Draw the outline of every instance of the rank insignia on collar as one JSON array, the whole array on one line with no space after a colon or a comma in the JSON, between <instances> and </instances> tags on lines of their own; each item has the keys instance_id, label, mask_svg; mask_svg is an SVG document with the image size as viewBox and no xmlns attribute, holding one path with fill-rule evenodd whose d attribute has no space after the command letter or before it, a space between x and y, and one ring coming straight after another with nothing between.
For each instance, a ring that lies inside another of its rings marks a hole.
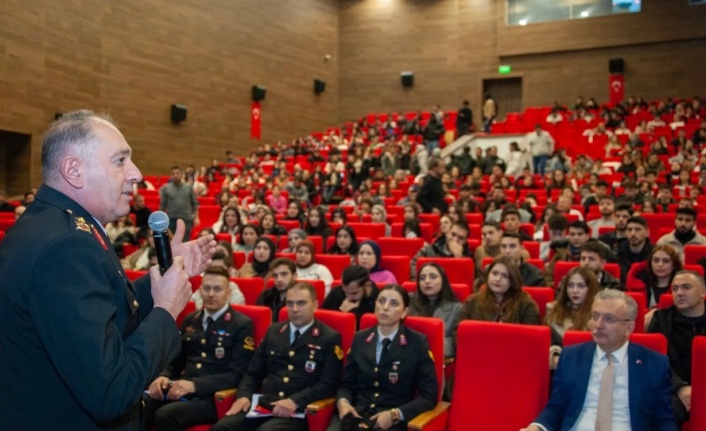
<instances>
[{"instance_id":1,"label":"rank insignia on collar","mask_svg":"<svg viewBox=\"0 0 706 431\"><path fill-rule=\"evenodd\" d=\"M288 324L284 324L286 325L283 325L279 332L282 333L284 333L287 329L289 325Z\"/></svg>"},{"instance_id":2,"label":"rank insignia on collar","mask_svg":"<svg viewBox=\"0 0 706 431\"><path fill-rule=\"evenodd\" d=\"M89 233L91 232L91 228L89 224L87 223L83 217L76 217L74 220L76 225L76 229L79 230Z\"/></svg>"},{"instance_id":3,"label":"rank insignia on collar","mask_svg":"<svg viewBox=\"0 0 706 431\"><path fill-rule=\"evenodd\" d=\"M230 322L232 319L230 312L226 312L224 316L224 321L226 322Z\"/></svg>"},{"instance_id":4,"label":"rank insignia on collar","mask_svg":"<svg viewBox=\"0 0 706 431\"><path fill-rule=\"evenodd\" d=\"M108 249L108 247L106 243L103 238L95 227L94 225L93 229L93 233L96 238L104 249L107 251Z\"/></svg>"},{"instance_id":5,"label":"rank insignia on collar","mask_svg":"<svg viewBox=\"0 0 706 431\"><path fill-rule=\"evenodd\" d=\"M406 346L407 344L407 340L405 335L403 334L401 334L400 337L400 345L402 346Z\"/></svg>"},{"instance_id":6,"label":"rank insignia on collar","mask_svg":"<svg viewBox=\"0 0 706 431\"><path fill-rule=\"evenodd\" d=\"M343 352L340 346L336 345L335 348L335 354L337 358L339 361L343 359Z\"/></svg>"},{"instance_id":7,"label":"rank insignia on collar","mask_svg":"<svg viewBox=\"0 0 706 431\"><path fill-rule=\"evenodd\" d=\"M312 330L312 336L317 337L319 336L319 329L318 327L314 327Z\"/></svg>"},{"instance_id":8,"label":"rank insignia on collar","mask_svg":"<svg viewBox=\"0 0 706 431\"><path fill-rule=\"evenodd\" d=\"M366 338L365 342L368 344L370 344L375 335L375 333L374 331L369 334L370 335Z\"/></svg>"}]
</instances>

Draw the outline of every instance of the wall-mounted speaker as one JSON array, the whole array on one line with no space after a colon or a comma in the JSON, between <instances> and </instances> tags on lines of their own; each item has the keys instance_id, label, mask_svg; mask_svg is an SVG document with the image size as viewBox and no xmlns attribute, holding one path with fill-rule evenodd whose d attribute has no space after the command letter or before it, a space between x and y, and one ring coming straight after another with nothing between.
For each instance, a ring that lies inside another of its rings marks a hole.
<instances>
[{"instance_id":1,"label":"wall-mounted speaker","mask_svg":"<svg viewBox=\"0 0 706 431\"><path fill-rule=\"evenodd\" d=\"M620 58L615 58L617 59L610 59L609 62L609 71L611 74L616 73L624 73L624 59Z\"/></svg>"},{"instance_id":2,"label":"wall-mounted speaker","mask_svg":"<svg viewBox=\"0 0 706 431\"><path fill-rule=\"evenodd\" d=\"M171 104L171 121L174 123L179 123L186 120L187 112L187 108L185 105L177 104Z\"/></svg>"},{"instance_id":3,"label":"wall-mounted speaker","mask_svg":"<svg viewBox=\"0 0 706 431\"><path fill-rule=\"evenodd\" d=\"M266 88L264 86L254 85L252 87L252 100L257 102L261 101L265 99L266 92Z\"/></svg>"},{"instance_id":4,"label":"wall-mounted speaker","mask_svg":"<svg viewBox=\"0 0 706 431\"><path fill-rule=\"evenodd\" d=\"M325 91L326 86L326 82L322 80L318 79L314 79L314 93L318 95L319 94Z\"/></svg>"},{"instance_id":5,"label":"wall-mounted speaker","mask_svg":"<svg viewBox=\"0 0 706 431\"><path fill-rule=\"evenodd\" d=\"M409 71L405 72L401 72L401 82L404 88L405 87L412 87L414 84L414 73Z\"/></svg>"}]
</instances>

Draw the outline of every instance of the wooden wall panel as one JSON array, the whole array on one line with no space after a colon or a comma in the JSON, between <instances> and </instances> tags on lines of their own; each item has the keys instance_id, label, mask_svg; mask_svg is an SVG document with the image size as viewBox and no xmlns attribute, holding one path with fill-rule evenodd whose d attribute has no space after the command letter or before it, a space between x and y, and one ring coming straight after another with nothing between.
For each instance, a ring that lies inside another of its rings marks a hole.
<instances>
[{"instance_id":1,"label":"wooden wall panel","mask_svg":"<svg viewBox=\"0 0 706 431\"><path fill-rule=\"evenodd\" d=\"M689 6L687 0L643 0L641 12L597 17L585 19L576 19L530 24L523 26L505 26L505 1L498 1L497 18L498 26L497 39L498 55L503 56L612 47L662 42L687 40L697 38L706 38L706 26L702 25L706 17L706 6Z\"/></svg>"},{"instance_id":2,"label":"wooden wall panel","mask_svg":"<svg viewBox=\"0 0 706 431\"><path fill-rule=\"evenodd\" d=\"M337 63L323 61L326 53L338 58L338 8L336 0L259 1L187 0L176 2L165 0L102 2L83 0L64 0L60 2L45 0L4 0L0 7L0 128L32 134L32 161L29 165L33 185L41 182L40 169L41 133L52 120L54 114L84 107L107 112L114 116L134 150L138 165L147 173L164 173L173 162L203 164L231 149L240 154L246 154L259 143L250 140L250 88L254 83L267 86L267 96L262 107L263 143L287 139L336 124L338 106ZM187 121L177 126L170 124L169 107L173 102L188 105ZM313 93L313 78L327 80L326 92L317 97Z\"/></svg>"},{"instance_id":3,"label":"wooden wall panel","mask_svg":"<svg viewBox=\"0 0 706 431\"><path fill-rule=\"evenodd\" d=\"M686 1L658 0L643 0L644 13L625 16L577 20L507 29L504 24L504 1L494 0L343 0L339 16L340 67L339 71L340 87L339 119L346 122L367 113L426 109L437 102L447 109L456 109L463 99L469 99L478 119L482 100L482 79L496 77L499 64L510 64L514 75L523 77L524 106L552 104L555 100L569 104L578 94L604 101L608 98L608 59L619 57L626 59L626 92L648 98L681 97L706 94L706 81L701 73L706 67L706 28L702 24L706 7L687 7ZM415 71L415 87L404 91L399 82L399 73L402 69ZM508 47L511 42L532 54L515 55ZM606 20L619 27L612 33L601 27ZM621 39L611 34L626 36Z\"/></svg>"}]
</instances>

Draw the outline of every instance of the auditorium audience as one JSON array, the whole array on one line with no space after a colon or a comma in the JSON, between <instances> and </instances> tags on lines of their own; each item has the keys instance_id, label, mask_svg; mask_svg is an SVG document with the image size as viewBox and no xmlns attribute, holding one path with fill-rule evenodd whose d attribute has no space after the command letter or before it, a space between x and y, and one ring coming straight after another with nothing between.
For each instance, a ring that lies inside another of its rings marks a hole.
<instances>
[{"instance_id":1,"label":"auditorium audience","mask_svg":"<svg viewBox=\"0 0 706 431\"><path fill-rule=\"evenodd\" d=\"M295 249L296 275L299 280L322 280L325 285L325 292L328 294L333 282L333 277L329 269L325 266L316 262L315 256L316 254L314 245L310 240L306 239L299 242Z\"/></svg>"},{"instance_id":2,"label":"auditorium audience","mask_svg":"<svg viewBox=\"0 0 706 431\"><path fill-rule=\"evenodd\" d=\"M356 317L356 328L359 327L361 317L365 314L374 312L378 291L376 284L370 278L369 270L359 265L352 264L343 270L341 278L341 285L332 288L322 305L322 309L353 313Z\"/></svg>"},{"instance_id":3,"label":"auditorium audience","mask_svg":"<svg viewBox=\"0 0 706 431\"><path fill-rule=\"evenodd\" d=\"M233 248L233 252L243 252L247 255L252 252L255 244L256 240L260 237L261 233L260 227L254 224L245 224L240 230L239 238Z\"/></svg>"},{"instance_id":4,"label":"auditorium audience","mask_svg":"<svg viewBox=\"0 0 706 431\"><path fill-rule=\"evenodd\" d=\"M238 276L244 278L261 278L266 281L271 277L270 268L269 269L271 262L275 259L276 247L274 243L270 238L264 237L260 237L255 242L252 255L252 262L244 263L238 271Z\"/></svg>"},{"instance_id":5,"label":"auditorium audience","mask_svg":"<svg viewBox=\"0 0 706 431\"><path fill-rule=\"evenodd\" d=\"M393 273L381 267L381 263L382 253L379 245L374 240L368 240L361 242L358 248L357 263L369 271L370 279L379 286L383 286L389 284L397 284L397 279Z\"/></svg>"},{"instance_id":6,"label":"auditorium audience","mask_svg":"<svg viewBox=\"0 0 706 431\"><path fill-rule=\"evenodd\" d=\"M674 276L683 267L682 262L678 253L674 248L668 245L658 245L652 248L645 261L640 262L633 264L628 272L626 280L626 285L629 291L636 291L644 293L647 299L648 308L656 307L659 303L661 295L668 293Z\"/></svg>"}]
</instances>

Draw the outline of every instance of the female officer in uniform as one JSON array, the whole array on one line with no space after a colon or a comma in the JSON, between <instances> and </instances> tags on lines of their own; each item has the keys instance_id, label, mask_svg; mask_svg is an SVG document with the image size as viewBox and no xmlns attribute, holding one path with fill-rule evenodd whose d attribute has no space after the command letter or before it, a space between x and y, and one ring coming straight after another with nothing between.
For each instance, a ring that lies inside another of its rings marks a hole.
<instances>
[{"instance_id":1,"label":"female officer in uniform","mask_svg":"<svg viewBox=\"0 0 706 431\"><path fill-rule=\"evenodd\" d=\"M410 300L408 293L398 285L388 285L379 292L375 309L378 325L356 333L344 370L342 383L337 394L338 416L334 417L327 431L336 431L357 428L356 422L361 418L369 423L369 428L407 430L407 421L436 406L438 386L434 365L427 341L423 335L406 327L403 322L407 314Z\"/></svg>"}]
</instances>

